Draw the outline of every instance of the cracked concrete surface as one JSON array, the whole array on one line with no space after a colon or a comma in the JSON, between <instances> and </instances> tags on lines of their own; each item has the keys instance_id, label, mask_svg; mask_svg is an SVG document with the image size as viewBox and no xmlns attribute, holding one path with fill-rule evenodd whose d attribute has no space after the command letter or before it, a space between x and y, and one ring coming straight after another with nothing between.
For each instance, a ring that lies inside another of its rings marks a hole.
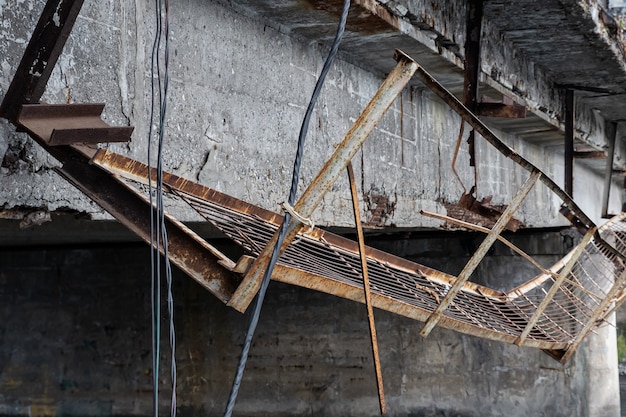
<instances>
[{"instance_id":1,"label":"cracked concrete surface","mask_svg":"<svg viewBox=\"0 0 626 417\"><path fill-rule=\"evenodd\" d=\"M185 0L172 9L170 82L164 163L167 170L274 211L287 198L297 134L303 113L326 53L326 46L304 42L302 37L289 35L265 18L241 14L219 2ZM150 59L154 10L143 2L109 0L102 2L86 2L64 51L51 78L43 101L58 103L106 102L104 118L113 125L132 125L136 127L131 143L102 145L141 161L146 161L150 107ZM457 202L464 188L471 188L474 174L468 163L464 144L456 167L464 181L462 187L450 169L460 121L456 114L416 85L406 90L385 116L353 164L362 178L362 198L379 189L393 198L394 209L377 226L409 228L438 227L439 222L417 215L420 209L445 212L441 202ZM331 71L313 116L305 152L300 190L306 187L382 81L379 75L362 69L344 54ZM0 177L0 205L46 207L51 211L63 206L88 213L97 220L109 217L48 169L55 163L40 150L33 153L32 164L43 172L7 172ZM26 0L17 7L2 7L0 37L0 93L6 90L42 5L32 0ZM478 140L478 198L494 195L494 204L506 203L525 179L524 173ZM313 217L318 225L352 226L347 180L340 178ZM500 131L501 138L561 182L562 160L561 151ZM553 208L559 203L539 186L518 217L531 228L566 224ZM463 38L459 18L441 9L428 23L447 39L461 45ZM599 189L601 178L588 169L577 164L575 190ZM11 146L28 140L5 124L0 125L0 149L3 158ZM601 119L579 118L579 133L592 138L602 134ZM596 220L599 214L599 198L592 194L580 203ZM619 184L614 185L612 207L619 207ZM422 13L407 2L405 17ZM528 76L511 66L506 76ZM544 84L537 84L528 94L538 95ZM176 208L172 213L184 220L190 219ZM379 54L391 63L391 50ZM511 57L492 57L494 62ZM493 61L488 55L484 66Z\"/></svg>"}]
</instances>

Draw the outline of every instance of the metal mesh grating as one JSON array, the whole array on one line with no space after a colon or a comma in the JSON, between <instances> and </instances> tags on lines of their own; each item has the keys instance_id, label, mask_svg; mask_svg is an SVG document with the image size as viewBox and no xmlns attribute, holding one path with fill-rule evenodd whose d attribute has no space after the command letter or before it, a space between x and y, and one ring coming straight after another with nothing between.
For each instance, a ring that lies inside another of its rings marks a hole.
<instances>
[{"instance_id":1,"label":"metal mesh grating","mask_svg":"<svg viewBox=\"0 0 626 417\"><path fill-rule=\"evenodd\" d=\"M523 344L548 349L562 349L574 340L594 314L625 267L619 258L592 239L587 245L551 301L538 319ZM444 314L445 318L440 324L445 327L498 340L513 342L517 340L554 283L556 277L548 277L529 289L512 296L472 284L465 286ZM369 248L368 257L371 291L385 301L380 307L395 311L398 304L402 304L403 312L409 307L412 316L424 320L435 310L456 278L452 276ZM285 250L278 263L313 276L324 277L330 289L334 283L362 289L359 252L356 243L316 228L313 234L300 236ZM181 190L172 190L223 233L243 247L252 256L256 258L280 225L280 217L243 202L223 204L215 199L198 198ZM600 230L601 236L621 253L626 253L626 224L623 216L606 223Z\"/></svg>"}]
</instances>

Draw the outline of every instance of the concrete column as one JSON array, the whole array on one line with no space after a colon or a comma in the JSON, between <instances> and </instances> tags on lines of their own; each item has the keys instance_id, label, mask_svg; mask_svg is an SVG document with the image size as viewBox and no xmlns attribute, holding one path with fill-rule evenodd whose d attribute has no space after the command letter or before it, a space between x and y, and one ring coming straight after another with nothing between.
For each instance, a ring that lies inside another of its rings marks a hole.
<instances>
[{"instance_id":1,"label":"concrete column","mask_svg":"<svg viewBox=\"0 0 626 417\"><path fill-rule=\"evenodd\" d=\"M583 357L583 361L586 365L585 369L587 408L587 417L620 417L620 400L619 379L617 363L617 343L615 323L615 314L611 314L608 323L596 329L596 334L590 334L579 352Z\"/></svg>"}]
</instances>

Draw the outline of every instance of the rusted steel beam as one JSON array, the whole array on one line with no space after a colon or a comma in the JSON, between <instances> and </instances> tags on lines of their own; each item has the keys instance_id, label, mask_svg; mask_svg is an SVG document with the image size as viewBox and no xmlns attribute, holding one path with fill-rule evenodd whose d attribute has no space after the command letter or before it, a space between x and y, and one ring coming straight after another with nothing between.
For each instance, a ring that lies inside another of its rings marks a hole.
<instances>
[{"instance_id":1,"label":"rusted steel beam","mask_svg":"<svg viewBox=\"0 0 626 417\"><path fill-rule=\"evenodd\" d=\"M368 319L374 364L378 390L380 411L383 416L386 412L386 408L384 391L381 366L380 362L376 330L373 311L368 270L367 265L367 257L365 247L363 230L361 220L355 177L353 167L350 161L347 166L351 194L360 255L363 280L364 293Z\"/></svg>"},{"instance_id":2,"label":"rusted steel beam","mask_svg":"<svg viewBox=\"0 0 626 417\"><path fill-rule=\"evenodd\" d=\"M529 321L516 342L517 346L521 346L539 319L540 319L548 305L551 303L553 298L561 287L582 253L586 248L587 243L592 239L596 229L590 229L585 235L575 250L573 255L560 272L558 277L553 284L550 289L545 295L542 301Z\"/></svg>"},{"instance_id":3,"label":"rusted steel beam","mask_svg":"<svg viewBox=\"0 0 626 417\"><path fill-rule=\"evenodd\" d=\"M150 245L150 203L144 199L125 185L97 167L82 161L74 159L65 163L57 170L62 176L143 240ZM235 276L219 263L220 259L200 241L199 237L193 238L190 230L169 216L165 216L169 244L168 248L170 261L177 266L223 302L227 303L234 290L236 283Z\"/></svg>"},{"instance_id":4,"label":"rusted steel beam","mask_svg":"<svg viewBox=\"0 0 626 417\"><path fill-rule=\"evenodd\" d=\"M491 117L510 118L526 118L526 107L516 104L495 103L489 102L480 102L477 107L477 114L481 116Z\"/></svg>"},{"instance_id":5,"label":"rusted steel beam","mask_svg":"<svg viewBox=\"0 0 626 417\"><path fill-rule=\"evenodd\" d=\"M30 136L49 153L62 163L62 167L57 168L57 172L144 241L150 244L150 206L148 201L129 186L118 180L98 167L89 163L91 157L96 153L95 149L85 147L63 146L50 146L41 138L29 132ZM166 215L166 225L170 242L169 251L171 261L224 303L228 302L236 287L236 277L227 269L228 261L218 256L209 248L208 244L179 222Z\"/></svg>"},{"instance_id":6,"label":"rusted steel beam","mask_svg":"<svg viewBox=\"0 0 626 417\"><path fill-rule=\"evenodd\" d=\"M542 174L539 170L533 171L522 187L520 189L493 228L467 263L446 295L437 308L428 319L420 333L424 337L428 336L432 330L437 324L450 304L481 261L487 253L489 249L496 240L498 235L503 231L506 225Z\"/></svg>"},{"instance_id":7,"label":"rusted steel beam","mask_svg":"<svg viewBox=\"0 0 626 417\"><path fill-rule=\"evenodd\" d=\"M17 121L20 125L26 127L28 131L40 138L50 146L67 145L81 143L87 143L92 144L114 142L128 142L134 129L130 126L114 127L109 125L100 118L105 104L67 104L53 105L35 104L33 105L24 105L18 114Z\"/></svg>"},{"instance_id":8,"label":"rusted steel beam","mask_svg":"<svg viewBox=\"0 0 626 417\"><path fill-rule=\"evenodd\" d=\"M598 306L585 325L568 348L566 352L561 359L561 363L566 363L571 357L587 335L597 324L601 320L605 318L607 314L614 310L610 306L615 301L624 289L626 285L626 271L624 271L615 281L611 289L602 301ZM625 301L622 297L621 302Z\"/></svg>"},{"instance_id":9,"label":"rusted steel beam","mask_svg":"<svg viewBox=\"0 0 626 417\"><path fill-rule=\"evenodd\" d=\"M576 159L603 159L607 157L605 152L603 151L574 151L573 155L575 160Z\"/></svg>"},{"instance_id":10,"label":"rusted steel beam","mask_svg":"<svg viewBox=\"0 0 626 417\"><path fill-rule=\"evenodd\" d=\"M565 123L564 160L564 191L573 198L573 172L574 150L574 108L575 104L574 91L570 89L567 89L565 94Z\"/></svg>"},{"instance_id":11,"label":"rusted steel beam","mask_svg":"<svg viewBox=\"0 0 626 417\"><path fill-rule=\"evenodd\" d=\"M68 38L82 6L84 0L49 0L45 6L13 79L0 106L0 116L14 123L23 104L37 104L45 90L48 80Z\"/></svg>"},{"instance_id":12,"label":"rusted steel beam","mask_svg":"<svg viewBox=\"0 0 626 417\"><path fill-rule=\"evenodd\" d=\"M273 280L325 293L361 303L365 303L363 288L336 281L331 282L325 277L278 263L272 276ZM461 322L444 316L440 320L439 325L444 328L487 339L514 344L517 337L509 334L497 332L490 329ZM398 302L383 295L372 293L372 303L374 307L396 314L419 321L426 321L431 313L427 311L406 303ZM565 342L552 342L527 339L522 346L552 350L565 349L569 345ZM242 272L253 263L254 259L250 258L242 262L241 268Z\"/></svg>"},{"instance_id":13,"label":"rusted steel beam","mask_svg":"<svg viewBox=\"0 0 626 417\"><path fill-rule=\"evenodd\" d=\"M608 214L608 209L611 185L612 181L615 146L617 131L617 126L616 122L607 122L606 127L606 137L608 144L608 148L606 152L605 173L601 214L601 218L609 218L613 216Z\"/></svg>"},{"instance_id":14,"label":"rusted steel beam","mask_svg":"<svg viewBox=\"0 0 626 417\"><path fill-rule=\"evenodd\" d=\"M478 108L478 92L480 68L480 45L482 28L483 8L483 0L470 0L467 5L466 28L466 36L464 52L465 56L464 88L463 103L471 112L476 113ZM475 166L475 133L472 128L468 138L470 161L470 166Z\"/></svg>"},{"instance_id":15,"label":"rusted steel beam","mask_svg":"<svg viewBox=\"0 0 626 417\"><path fill-rule=\"evenodd\" d=\"M359 117L326 163L295 205L294 210L305 218L310 217L323 198L326 193L352 159L389 107L411 79L418 66L413 60L401 51L396 51L397 65L384 81ZM272 251L278 240L278 231L268 243L230 300L229 305L241 312L245 311L259 289L263 274L269 263ZM296 219L292 218L288 226L283 245L280 249L281 254L293 240L302 226Z\"/></svg>"}]
</instances>

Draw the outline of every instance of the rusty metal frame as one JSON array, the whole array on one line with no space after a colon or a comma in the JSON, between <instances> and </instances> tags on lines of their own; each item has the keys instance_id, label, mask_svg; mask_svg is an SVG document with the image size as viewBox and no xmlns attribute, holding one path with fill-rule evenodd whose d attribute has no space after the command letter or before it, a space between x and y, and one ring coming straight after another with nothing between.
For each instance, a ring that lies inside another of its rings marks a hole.
<instances>
[{"instance_id":1,"label":"rusty metal frame","mask_svg":"<svg viewBox=\"0 0 626 417\"><path fill-rule=\"evenodd\" d=\"M560 272L558 278L557 278L529 321L516 343L520 347L537 322L543 314L547 306L551 302L565 280L584 250L587 243L591 241L596 230L594 229L589 230L585 235L575 250L572 256Z\"/></svg>"},{"instance_id":2,"label":"rusty metal frame","mask_svg":"<svg viewBox=\"0 0 626 417\"><path fill-rule=\"evenodd\" d=\"M540 171L536 170L530 175L489 233L467 263L446 295L437 308L431 315L426 322L419 335L424 337L428 336L441 318L444 312L453 301L455 297L461 289L463 285L468 279L496 240L498 235L505 229L506 225L525 198L542 175Z\"/></svg>"},{"instance_id":3,"label":"rusty metal frame","mask_svg":"<svg viewBox=\"0 0 626 417\"><path fill-rule=\"evenodd\" d=\"M536 171L540 171L537 167L504 143L475 115L471 112L452 94L427 72L421 65L416 72L415 75L424 85L440 98L466 122L472 126L484 139L503 155L511 160L524 169L530 172ZM568 218L573 225L586 230L597 227L595 224L573 200L571 196L562 189L548 176L543 173L540 177L540 181L552 191L555 195L561 199L567 212L571 214ZM594 237L598 243L606 250L626 262L626 255L619 252L605 241L596 231Z\"/></svg>"},{"instance_id":4,"label":"rusty metal frame","mask_svg":"<svg viewBox=\"0 0 626 417\"><path fill-rule=\"evenodd\" d=\"M323 167L294 206L295 211L305 218L310 217L327 192L360 148L386 111L408 83L418 67L417 63L407 55L400 51L396 51L395 58L398 62L395 68L386 78L356 121ZM272 251L278 240L279 231L277 231L246 275L227 305L243 313L252 301L260 286L263 274L269 263ZM293 217L287 227L287 231L280 252L281 254L293 240L303 225Z\"/></svg>"},{"instance_id":5,"label":"rusty metal frame","mask_svg":"<svg viewBox=\"0 0 626 417\"><path fill-rule=\"evenodd\" d=\"M80 107L62 106L43 107L39 108L24 105L36 105L45 90L48 80L68 38L84 0L49 0L46 4L9 88L0 106L0 116L7 119L20 129L26 130L33 139L63 165L55 170L72 184L146 242L150 244L150 204L133 190L96 166L90 165L89 160L96 150L82 146L50 146L50 139L53 135L53 130L35 128L33 119L22 119L23 124L19 121L20 113L36 113L42 110L54 113L58 128L73 124L67 119L77 116L71 112ZM208 244L175 219L166 215L166 225L171 243L169 250L171 261L225 303L230 299L237 282L235 276L228 269L228 260L219 256ZM109 140L112 132L130 135L131 127L113 128L94 119L93 106L98 107L102 105L81 105L89 108L88 130L70 132L76 142L97 142ZM80 138L87 133L94 137ZM79 124L80 130L86 126Z\"/></svg>"}]
</instances>

